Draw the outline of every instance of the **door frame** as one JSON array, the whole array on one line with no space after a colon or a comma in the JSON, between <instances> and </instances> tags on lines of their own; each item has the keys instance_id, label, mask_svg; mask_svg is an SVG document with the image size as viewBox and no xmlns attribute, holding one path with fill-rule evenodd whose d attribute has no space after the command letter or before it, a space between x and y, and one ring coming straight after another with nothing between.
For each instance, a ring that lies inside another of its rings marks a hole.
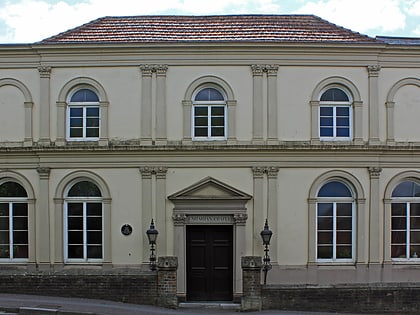
<instances>
[{"instance_id":1,"label":"door frame","mask_svg":"<svg viewBox=\"0 0 420 315\"><path fill-rule=\"evenodd\" d=\"M186 301L186 225L233 225L233 297L234 301L238 301L242 295L242 272L240 263L241 257L246 251L246 222L248 218L246 204L253 197L211 177L207 177L202 180L168 197L174 204L173 212L174 232L174 253L178 258L177 293L179 301Z\"/></svg>"}]
</instances>

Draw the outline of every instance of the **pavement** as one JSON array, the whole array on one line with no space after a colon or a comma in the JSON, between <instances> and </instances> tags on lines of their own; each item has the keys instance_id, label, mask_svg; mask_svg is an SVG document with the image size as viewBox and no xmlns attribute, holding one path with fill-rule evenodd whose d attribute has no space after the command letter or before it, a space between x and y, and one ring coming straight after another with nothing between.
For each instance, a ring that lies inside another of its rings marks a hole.
<instances>
[{"instance_id":1,"label":"pavement","mask_svg":"<svg viewBox=\"0 0 420 315\"><path fill-rule=\"evenodd\" d=\"M22 314L27 315L31 314L46 315L121 315L129 314L130 315L159 315L194 314L221 315L219 314L234 314L238 315L238 311L230 309L215 309L210 306L195 308L184 308L175 310L159 307L147 305L140 305L92 299L71 298L10 294L0 294L0 315L9 314ZM255 315L315 315L344 314L343 313L307 312L293 311L267 310L266 311L250 312L246 314Z\"/></svg>"}]
</instances>

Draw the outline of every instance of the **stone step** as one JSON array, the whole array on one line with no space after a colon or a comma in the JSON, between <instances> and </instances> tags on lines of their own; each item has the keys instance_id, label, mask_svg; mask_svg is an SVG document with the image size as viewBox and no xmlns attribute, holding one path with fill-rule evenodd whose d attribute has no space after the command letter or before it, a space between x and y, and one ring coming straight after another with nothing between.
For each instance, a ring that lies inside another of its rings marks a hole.
<instances>
[{"instance_id":1,"label":"stone step","mask_svg":"<svg viewBox=\"0 0 420 315\"><path fill-rule=\"evenodd\" d=\"M240 309L240 304L227 302L182 302L184 303L179 303L178 307L182 309L207 309L224 310L228 310L239 311Z\"/></svg>"}]
</instances>

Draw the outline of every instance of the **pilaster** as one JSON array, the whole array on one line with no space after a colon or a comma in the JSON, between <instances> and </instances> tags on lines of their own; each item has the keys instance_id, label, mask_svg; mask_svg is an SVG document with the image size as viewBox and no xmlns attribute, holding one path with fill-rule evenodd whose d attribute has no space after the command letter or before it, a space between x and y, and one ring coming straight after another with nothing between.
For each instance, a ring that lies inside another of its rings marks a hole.
<instances>
[{"instance_id":1,"label":"pilaster","mask_svg":"<svg viewBox=\"0 0 420 315\"><path fill-rule=\"evenodd\" d=\"M66 130L66 106L67 106L66 102L61 101L57 101L56 103L57 111L57 136L55 141L55 145L58 146L64 146L66 142L66 134L65 136Z\"/></svg>"},{"instance_id":2,"label":"pilaster","mask_svg":"<svg viewBox=\"0 0 420 315\"><path fill-rule=\"evenodd\" d=\"M278 65L266 65L265 70L266 68L267 74L267 87L268 91L267 92L268 96L267 115L268 126L267 139L268 144L278 144L278 116L277 111L278 113L277 94L277 81Z\"/></svg>"},{"instance_id":3,"label":"pilaster","mask_svg":"<svg viewBox=\"0 0 420 315\"><path fill-rule=\"evenodd\" d=\"M50 136L50 86L51 66L39 66L38 69L40 77L40 127L39 144L44 145L49 145L51 141Z\"/></svg>"},{"instance_id":4,"label":"pilaster","mask_svg":"<svg viewBox=\"0 0 420 315\"><path fill-rule=\"evenodd\" d=\"M141 115L140 119L141 123L141 134L140 139L142 145L148 145L152 144L152 82L152 78L153 66L149 65L141 65L140 68L142 74L141 79L142 83L141 84Z\"/></svg>"},{"instance_id":5,"label":"pilaster","mask_svg":"<svg viewBox=\"0 0 420 315\"><path fill-rule=\"evenodd\" d=\"M54 228L54 219L50 220L49 201L49 184L50 168L46 167L38 167L37 170L39 177L39 198L37 202L37 211L35 211L36 237L36 263L40 266L48 266L52 263L50 255L50 249L54 247L54 238L50 237L50 233Z\"/></svg>"},{"instance_id":6,"label":"pilaster","mask_svg":"<svg viewBox=\"0 0 420 315\"><path fill-rule=\"evenodd\" d=\"M278 222L278 212L279 214L278 205L278 179L279 167L271 166L266 168L268 183L268 190L267 203L268 201L267 210L267 216L270 227L274 235L278 235L278 228L277 230ZM278 261L278 256L277 249L278 245L276 239L278 238L273 238L272 245L270 249L273 264Z\"/></svg>"},{"instance_id":7,"label":"pilaster","mask_svg":"<svg viewBox=\"0 0 420 315\"><path fill-rule=\"evenodd\" d=\"M166 112L167 114L166 103L166 74L168 69L168 65L155 65L157 85L156 104L156 116L155 120L156 128L156 144L167 144L167 117Z\"/></svg>"},{"instance_id":8,"label":"pilaster","mask_svg":"<svg viewBox=\"0 0 420 315\"><path fill-rule=\"evenodd\" d=\"M379 100L378 81L379 73L381 68L380 65L371 65L367 67L369 84L369 144L380 144L379 133L379 104L378 98Z\"/></svg>"},{"instance_id":9,"label":"pilaster","mask_svg":"<svg viewBox=\"0 0 420 315\"><path fill-rule=\"evenodd\" d=\"M191 116L192 108L193 104L191 100L184 100L182 101L183 113L183 136L182 143L185 144L192 144L192 139L191 135L192 133Z\"/></svg>"},{"instance_id":10,"label":"pilaster","mask_svg":"<svg viewBox=\"0 0 420 315\"><path fill-rule=\"evenodd\" d=\"M389 101L387 101L385 105L386 105L387 128L387 144L393 144L395 143L394 124L394 112L395 102Z\"/></svg>"},{"instance_id":11,"label":"pilaster","mask_svg":"<svg viewBox=\"0 0 420 315\"><path fill-rule=\"evenodd\" d=\"M354 117L353 122L354 126L353 131L354 129L354 143L360 145L364 143L363 138L363 102L359 101L355 101L353 102L354 112Z\"/></svg>"},{"instance_id":12,"label":"pilaster","mask_svg":"<svg viewBox=\"0 0 420 315\"><path fill-rule=\"evenodd\" d=\"M319 136L319 101L310 101L311 121L311 127L310 125L311 131L311 143L314 144L318 144L320 143Z\"/></svg>"},{"instance_id":13,"label":"pilaster","mask_svg":"<svg viewBox=\"0 0 420 315\"><path fill-rule=\"evenodd\" d=\"M369 254L369 264L378 264L383 262L383 242L384 230L383 232L384 218L383 211L380 206L381 202L380 193L380 174L382 170L380 167L370 167L368 168L370 179L370 207L369 211L370 215L370 226L369 231L370 231Z\"/></svg>"},{"instance_id":14,"label":"pilaster","mask_svg":"<svg viewBox=\"0 0 420 315\"><path fill-rule=\"evenodd\" d=\"M167 225L169 221L166 216L166 176L168 169L167 167L155 167L153 171L156 175L156 191L155 196L156 218L156 226L159 226L160 236L162 239L166 239L166 241L159 244L158 253L162 253L167 254L167 244L173 241L171 237L170 233L167 233L168 227Z\"/></svg>"},{"instance_id":15,"label":"pilaster","mask_svg":"<svg viewBox=\"0 0 420 315\"><path fill-rule=\"evenodd\" d=\"M140 167L139 170L141 174L142 179L141 186L141 207L139 215L142 219L141 221L143 228L147 229L153 217L152 211L152 175L153 169L150 167ZM147 238L143 234L143 249L148 249L149 245ZM147 250L143 250L143 262L147 262L149 258L149 254Z\"/></svg>"},{"instance_id":16,"label":"pilaster","mask_svg":"<svg viewBox=\"0 0 420 315\"><path fill-rule=\"evenodd\" d=\"M32 113L33 109L33 102L29 102L25 101L24 103L25 119L25 126L24 145L25 147L32 146L33 144L33 117Z\"/></svg>"},{"instance_id":17,"label":"pilaster","mask_svg":"<svg viewBox=\"0 0 420 315\"><path fill-rule=\"evenodd\" d=\"M253 78L253 129L252 142L255 144L263 144L263 79L264 65L252 65L251 67Z\"/></svg>"},{"instance_id":18,"label":"pilaster","mask_svg":"<svg viewBox=\"0 0 420 315\"><path fill-rule=\"evenodd\" d=\"M255 241L260 239L260 231L264 224L265 217L263 192L264 194L264 177L265 167L255 166L257 167L252 167L253 177L253 221L250 226L253 226L252 248L254 253L258 252L260 247L258 242Z\"/></svg>"}]
</instances>

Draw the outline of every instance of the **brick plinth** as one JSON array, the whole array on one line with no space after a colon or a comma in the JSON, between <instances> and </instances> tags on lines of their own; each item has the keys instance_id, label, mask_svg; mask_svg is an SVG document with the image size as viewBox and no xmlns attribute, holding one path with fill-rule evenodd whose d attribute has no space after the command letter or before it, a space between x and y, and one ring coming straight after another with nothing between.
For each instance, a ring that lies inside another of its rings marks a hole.
<instances>
[{"instance_id":1,"label":"brick plinth","mask_svg":"<svg viewBox=\"0 0 420 315\"><path fill-rule=\"evenodd\" d=\"M241 301L241 311L256 311L261 310L262 305L261 302L261 280L262 258L258 256L246 256L241 258L241 262L243 277L243 295Z\"/></svg>"},{"instance_id":2,"label":"brick plinth","mask_svg":"<svg viewBox=\"0 0 420 315\"><path fill-rule=\"evenodd\" d=\"M177 273L178 261L177 257L166 256L168 257L159 257L158 262L158 280L157 287L158 305L161 306L171 308L178 308L177 291Z\"/></svg>"}]
</instances>

